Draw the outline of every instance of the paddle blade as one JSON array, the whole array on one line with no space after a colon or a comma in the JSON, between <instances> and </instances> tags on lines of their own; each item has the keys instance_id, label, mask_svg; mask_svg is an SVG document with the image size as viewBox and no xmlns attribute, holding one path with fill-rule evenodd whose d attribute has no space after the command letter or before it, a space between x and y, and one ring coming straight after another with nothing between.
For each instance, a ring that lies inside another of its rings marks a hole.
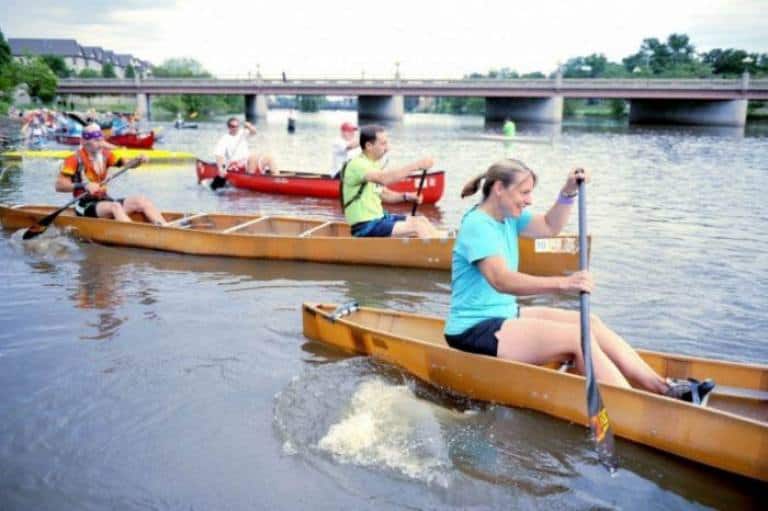
<instances>
[{"instance_id":1,"label":"paddle blade","mask_svg":"<svg viewBox=\"0 0 768 511\"><path fill-rule=\"evenodd\" d=\"M38 236L47 230L48 226L52 223L61 211L61 210L58 211L41 219L37 224L31 226L26 230L22 236L22 240L28 240L34 238Z\"/></svg>"},{"instance_id":2,"label":"paddle blade","mask_svg":"<svg viewBox=\"0 0 768 511\"><path fill-rule=\"evenodd\" d=\"M613 429L606 410L603 404L595 379L593 378L587 382L587 401L588 417L591 434L594 442L599 461L613 474L617 469L618 464L614 448L614 438ZM589 386L594 386L594 389L590 389Z\"/></svg>"},{"instance_id":3,"label":"paddle blade","mask_svg":"<svg viewBox=\"0 0 768 511\"><path fill-rule=\"evenodd\" d=\"M210 186L213 191L217 190L226 186L227 181L226 178L216 175L218 176L214 177L212 181Z\"/></svg>"}]
</instances>

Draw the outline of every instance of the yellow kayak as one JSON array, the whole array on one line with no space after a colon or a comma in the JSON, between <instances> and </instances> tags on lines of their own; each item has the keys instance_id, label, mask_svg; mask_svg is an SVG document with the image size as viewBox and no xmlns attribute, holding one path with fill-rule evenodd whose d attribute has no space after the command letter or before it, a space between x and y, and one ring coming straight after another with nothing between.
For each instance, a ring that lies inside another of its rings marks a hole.
<instances>
[{"instance_id":1,"label":"yellow kayak","mask_svg":"<svg viewBox=\"0 0 768 511\"><path fill-rule=\"evenodd\" d=\"M115 149L113 152L118 158L131 159L143 154L147 156L151 163L171 163L195 161L196 157L192 153L161 150L123 149ZM8 161L20 161L26 159L64 159L73 153L73 150L21 150L17 151L8 151L0 153L0 157Z\"/></svg>"}]
</instances>

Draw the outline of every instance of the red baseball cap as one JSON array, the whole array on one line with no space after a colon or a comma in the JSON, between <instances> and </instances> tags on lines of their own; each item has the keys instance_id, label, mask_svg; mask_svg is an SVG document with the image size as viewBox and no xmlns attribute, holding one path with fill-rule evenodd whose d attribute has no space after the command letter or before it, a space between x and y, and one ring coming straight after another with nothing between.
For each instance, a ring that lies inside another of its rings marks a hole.
<instances>
[{"instance_id":1,"label":"red baseball cap","mask_svg":"<svg viewBox=\"0 0 768 511\"><path fill-rule=\"evenodd\" d=\"M359 128L351 123L345 122L341 125L341 130L344 131L355 131Z\"/></svg>"}]
</instances>

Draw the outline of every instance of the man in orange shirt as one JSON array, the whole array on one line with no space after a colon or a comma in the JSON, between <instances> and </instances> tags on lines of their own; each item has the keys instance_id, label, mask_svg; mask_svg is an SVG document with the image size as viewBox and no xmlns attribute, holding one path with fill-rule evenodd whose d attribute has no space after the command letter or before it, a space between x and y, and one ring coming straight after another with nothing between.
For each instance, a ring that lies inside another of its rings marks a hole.
<instances>
[{"instance_id":1,"label":"man in orange shirt","mask_svg":"<svg viewBox=\"0 0 768 511\"><path fill-rule=\"evenodd\" d=\"M107 195L107 189L101 184L106 180L109 167L121 167L124 163L122 158L116 158L114 154L102 147L103 135L100 127L94 123L85 127L82 134L83 144L74 154L65 159L55 185L56 192L70 192L76 197L82 197L74 206L77 216L113 218L119 221L130 222L130 213L141 212L151 222L157 225L164 225L166 222L161 213L150 200L142 196L130 196L124 199L115 199ZM138 164L147 162L148 158L143 155L138 158Z\"/></svg>"}]
</instances>

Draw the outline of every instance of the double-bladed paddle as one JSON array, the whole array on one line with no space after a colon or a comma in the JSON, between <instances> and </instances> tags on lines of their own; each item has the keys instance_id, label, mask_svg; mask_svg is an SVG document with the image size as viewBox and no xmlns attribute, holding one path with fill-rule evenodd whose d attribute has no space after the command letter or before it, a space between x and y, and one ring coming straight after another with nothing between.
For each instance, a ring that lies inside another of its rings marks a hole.
<instances>
[{"instance_id":1,"label":"double-bladed paddle","mask_svg":"<svg viewBox=\"0 0 768 511\"><path fill-rule=\"evenodd\" d=\"M416 196L412 209L411 216L415 216L419 203L418 199L423 189L427 172L427 168L423 168L419 184L417 189Z\"/></svg>"},{"instance_id":2,"label":"double-bladed paddle","mask_svg":"<svg viewBox=\"0 0 768 511\"><path fill-rule=\"evenodd\" d=\"M614 451L614 439L613 430L606 411L594 373L591 354L590 311L590 296L588 292L582 291L580 295L581 345L584 362L587 400L587 410L589 425L599 460L612 474L617 468L617 462ZM580 270L584 271L588 269L588 261L586 203L585 183L583 177L577 177L579 192L578 205L579 219L579 264Z\"/></svg>"},{"instance_id":3,"label":"double-bladed paddle","mask_svg":"<svg viewBox=\"0 0 768 511\"><path fill-rule=\"evenodd\" d=\"M28 240L36 237L45 232L50 225L59 215L78 201L88 195L88 191L74 198L62 207L38 221L36 224L29 227L22 236L22 240ZM105 184L132 168L139 166L142 162L142 158L135 158L127 163L123 168L108 177L102 184Z\"/></svg>"}]
</instances>

